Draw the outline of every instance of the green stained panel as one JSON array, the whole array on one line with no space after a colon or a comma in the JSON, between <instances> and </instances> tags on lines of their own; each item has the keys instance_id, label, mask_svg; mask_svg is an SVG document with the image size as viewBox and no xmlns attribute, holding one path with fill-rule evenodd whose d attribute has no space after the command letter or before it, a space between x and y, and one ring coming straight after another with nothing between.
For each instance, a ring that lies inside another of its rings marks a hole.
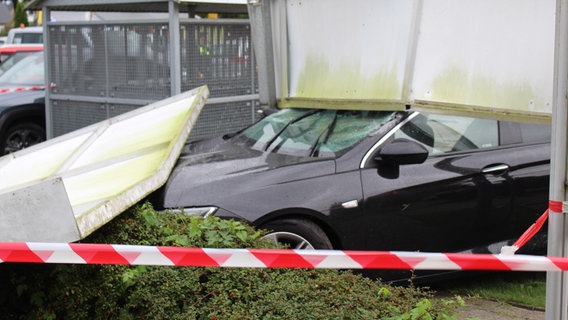
<instances>
[{"instance_id":1,"label":"green stained panel","mask_svg":"<svg viewBox=\"0 0 568 320\"><path fill-rule=\"evenodd\" d=\"M362 66L354 58L354 61L345 61L334 64L329 62L323 57L316 57L307 59L306 65L301 74L295 87L296 91L292 93L292 97L301 98L349 99L374 100L397 100L401 98L401 79L399 79L395 65L391 66L385 67L371 73L361 71Z\"/></svg>"},{"instance_id":2,"label":"green stained panel","mask_svg":"<svg viewBox=\"0 0 568 320\"><path fill-rule=\"evenodd\" d=\"M208 96L208 87L201 87L191 91L163 100L34 146L4 157L0 158L0 197L5 202L0 204L0 236L0 241L54 241L68 242L80 240L164 184L180 153ZM57 195L59 204L53 203L55 197L44 197L50 193ZM43 226L46 220L61 222ZM10 234L9 238L2 239L2 234Z\"/></svg>"}]
</instances>

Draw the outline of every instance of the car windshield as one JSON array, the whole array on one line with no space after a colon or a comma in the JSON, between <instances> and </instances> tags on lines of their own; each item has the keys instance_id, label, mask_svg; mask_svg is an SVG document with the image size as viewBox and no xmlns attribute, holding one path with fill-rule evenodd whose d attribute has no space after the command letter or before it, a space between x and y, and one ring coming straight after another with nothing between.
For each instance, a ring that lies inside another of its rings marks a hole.
<instances>
[{"instance_id":1,"label":"car windshield","mask_svg":"<svg viewBox=\"0 0 568 320\"><path fill-rule=\"evenodd\" d=\"M234 137L234 142L258 150L298 156L323 157L337 157L344 153L355 145L365 137L377 131L394 113L389 111L362 111L295 109L284 109L261 120Z\"/></svg>"},{"instance_id":2,"label":"car windshield","mask_svg":"<svg viewBox=\"0 0 568 320\"><path fill-rule=\"evenodd\" d=\"M26 57L37 53L37 51L19 51L8 56L8 58L4 59L6 60L2 59L3 62L0 65L0 75L1 75L13 66L24 58Z\"/></svg>"},{"instance_id":3,"label":"car windshield","mask_svg":"<svg viewBox=\"0 0 568 320\"><path fill-rule=\"evenodd\" d=\"M39 52L23 58L0 75L0 85L32 86L40 85L44 85L44 62L42 53Z\"/></svg>"}]
</instances>

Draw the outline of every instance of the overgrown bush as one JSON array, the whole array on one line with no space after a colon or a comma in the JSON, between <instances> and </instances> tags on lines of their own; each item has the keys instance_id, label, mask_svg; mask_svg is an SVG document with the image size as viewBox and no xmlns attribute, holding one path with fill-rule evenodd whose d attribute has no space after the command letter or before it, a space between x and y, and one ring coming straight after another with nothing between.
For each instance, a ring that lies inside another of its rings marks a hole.
<instances>
[{"instance_id":1,"label":"overgrown bush","mask_svg":"<svg viewBox=\"0 0 568 320\"><path fill-rule=\"evenodd\" d=\"M0 311L4 319L453 319L452 313L461 303L461 299L445 300L432 299L431 293L418 288L388 286L346 271L330 270L172 267L164 266L9 264L0 264L2 283L0 290ZM204 219L172 213L157 213L147 203L124 213L83 241L90 243L109 243L197 247L268 248L275 247L270 241L262 239L263 233L239 222L209 218Z\"/></svg>"}]
</instances>

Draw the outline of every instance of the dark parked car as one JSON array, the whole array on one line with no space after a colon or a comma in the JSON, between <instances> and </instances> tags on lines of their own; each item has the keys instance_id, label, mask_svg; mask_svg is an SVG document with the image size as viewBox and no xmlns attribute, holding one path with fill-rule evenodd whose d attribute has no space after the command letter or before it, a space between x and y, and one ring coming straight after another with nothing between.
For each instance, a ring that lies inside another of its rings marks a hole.
<instances>
[{"instance_id":1,"label":"dark parked car","mask_svg":"<svg viewBox=\"0 0 568 320\"><path fill-rule=\"evenodd\" d=\"M0 155L11 153L46 140L45 125L45 94L43 89L44 85L44 68L43 51L32 53L27 53L23 56L19 53L7 59L0 67ZM7 64L10 64L10 68L1 68ZM18 59L15 63L11 64L12 59Z\"/></svg>"},{"instance_id":2,"label":"dark parked car","mask_svg":"<svg viewBox=\"0 0 568 320\"><path fill-rule=\"evenodd\" d=\"M395 250L433 252L453 252L482 247L481 251L498 253L501 246L493 244L516 239L546 210L548 199L550 144L551 126L414 112L309 110L285 109L268 116L239 133L189 144L164 188L159 191L158 207L183 209L185 213L240 219L273 232L271 236L296 248L367 250Z\"/></svg>"}]
</instances>

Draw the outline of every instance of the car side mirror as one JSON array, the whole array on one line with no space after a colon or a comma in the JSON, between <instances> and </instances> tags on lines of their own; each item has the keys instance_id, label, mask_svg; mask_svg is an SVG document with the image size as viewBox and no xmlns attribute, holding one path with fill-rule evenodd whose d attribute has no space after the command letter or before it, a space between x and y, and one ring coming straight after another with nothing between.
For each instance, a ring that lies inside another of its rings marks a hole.
<instances>
[{"instance_id":1,"label":"car side mirror","mask_svg":"<svg viewBox=\"0 0 568 320\"><path fill-rule=\"evenodd\" d=\"M375 158L378 161L386 164L393 165L419 164L424 162L428 156L428 150L423 145L411 140L403 138L398 138L383 147Z\"/></svg>"}]
</instances>

